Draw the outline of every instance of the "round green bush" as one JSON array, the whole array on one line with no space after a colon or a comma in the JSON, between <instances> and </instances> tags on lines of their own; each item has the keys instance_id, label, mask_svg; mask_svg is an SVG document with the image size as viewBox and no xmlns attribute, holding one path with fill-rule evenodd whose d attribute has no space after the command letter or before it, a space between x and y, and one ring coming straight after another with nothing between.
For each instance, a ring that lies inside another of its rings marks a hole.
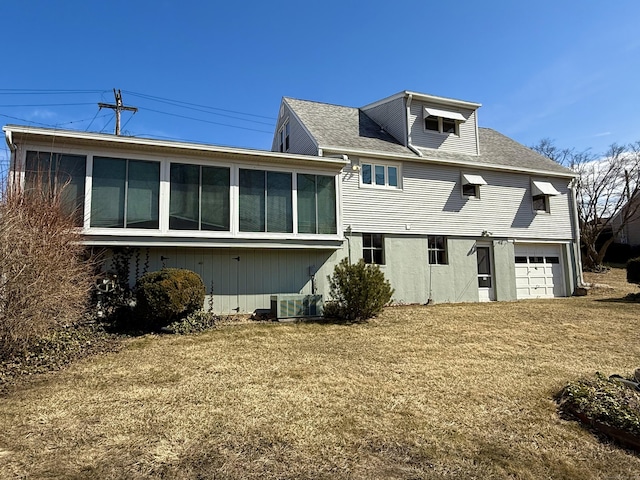
<instances>
[{"instance_id":1,"label":"round green bush","mask_svg":"<svg viewBox=\"0 0 640 480\"><path fill-rule=\"evenodd\" d=\"M162 270L145 274L139 280L136 287L136 316L146 326L152 328L160 328L168 325L173 321L202 309L205 296L205 288L201 278L197 273L185 269L163 268Z\"/></svg>"},{"instance_id":2,"label":"round green bush","mask_svg":"<svg viewBox=\"0 0 640 480\"><path fill-rule=\"evenodd\" d=\"M335 266L333 275L328 277L332 302L325 306L325 317L333 316L347 320L364 321L381 313L384 306L390 303L394 291L377 264L366 264L362 258L358 263L351 264L346 257L339 264Z\"/></svg>"}]
</instances>

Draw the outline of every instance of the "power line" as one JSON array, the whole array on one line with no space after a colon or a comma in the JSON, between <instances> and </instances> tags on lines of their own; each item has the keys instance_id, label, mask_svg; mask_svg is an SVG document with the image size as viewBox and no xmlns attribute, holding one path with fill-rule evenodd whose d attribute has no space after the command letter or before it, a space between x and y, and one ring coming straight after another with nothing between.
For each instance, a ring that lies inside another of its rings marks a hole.
<instances>
[{"instance_id":1,"label":"power line","mask_svg":"<svg viewBox=\"0 0 640 480\"><path fill-rule=\"evenodd\" d=\"M169 99L161 97L143 94L138 93L129 91L125 91L125 93L142 98L158 101L163 103L167 103L172 104L176 106L180 106L187 105L191 107L197 107L206 109L210 110L214 110L254 117L267 119L273 121L273 117L231 110L214 107L198 104L176 100ZM190 108L188 107L182 107L185 108Z\"/></svg>"},{"instance_id":2,"label":"power line","mask_svg":"<svg viewBox=\"0 0 640 480\"><path fill-rule=\"evenodd\" d=\"M148 111L176 117L211 124L223 126L245 130L271 134L274 132L269 131L261 130L245 127L216 122L177 114L159 111L157 110L145 108L139 108L140 111Z\"/></svg>"},{"instance_id":3,"label":"power line","mask_svg":"<svg viewBox=\"0 0 640 480\"><path fill-rule=\"evenodd\" d=\"M53 104L10 104L0 105L0 107L4 108L15 107L39 107L62 106L79 106L94 105L94 103L55 103Z\"/></svg>"}]
</instances>

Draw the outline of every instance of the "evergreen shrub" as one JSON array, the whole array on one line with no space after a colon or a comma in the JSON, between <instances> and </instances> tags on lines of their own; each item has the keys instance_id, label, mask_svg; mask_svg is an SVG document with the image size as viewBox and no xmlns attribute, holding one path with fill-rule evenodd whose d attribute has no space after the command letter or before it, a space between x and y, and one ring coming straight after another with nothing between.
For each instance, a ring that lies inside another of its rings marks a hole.
<instances>
[{"instance_id":1,"label":"evergreen shrub","mask_svg":"<svg viewBox=\"0 0 640 480\"><path fill-rule=\"evenodd\" d=\"M358 263L352 264L345 257L335 268L332 276L328 277L330 286L330 294L332 302L330 309L331 314L347 320L363 321L375 316L382 312L384 306L390 303L394 291L378 265L366 264L362 258ZM330 315L326 312L325 317Z\"/></svg>"},{"instance_id":2,"label":"evergreen shrub","mask_svg":"<svg viewBox=\"0 0 640 480\"><path fill-rule=\"evenodd\" d=\"M160 328L203 308L205 293L205 288L201 278L197 273L184 269L164 268L158 271L147 273L140 278L136 287L136 316L143 326L150 328Z\"/></svg>"}]
</instances>

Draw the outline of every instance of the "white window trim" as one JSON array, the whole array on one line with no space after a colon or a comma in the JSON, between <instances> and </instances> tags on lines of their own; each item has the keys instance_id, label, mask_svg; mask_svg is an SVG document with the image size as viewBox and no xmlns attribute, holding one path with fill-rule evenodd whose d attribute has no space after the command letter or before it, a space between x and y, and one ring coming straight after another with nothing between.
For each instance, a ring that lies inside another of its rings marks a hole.
<instances>
[{"instance_id":1,"label":"white window trim","mask_svg":"<svg viewBox=\"0 0 640 480\"><path fill-rule=\"evenodd\" d=\"M402 191L403 187L401 163L376 160L361 160L359 166L359 184L361 188L365 188L382 189L392 191ZM375 184L375 166L384 166L385 172L385 184L381 185ZM397 186L390 186L388 183L389 178L388 171L389 166L396 168L397 176ZM371 165L371 184L365 183L363 181L363 165Z\"/></svg>"}]
</instances>

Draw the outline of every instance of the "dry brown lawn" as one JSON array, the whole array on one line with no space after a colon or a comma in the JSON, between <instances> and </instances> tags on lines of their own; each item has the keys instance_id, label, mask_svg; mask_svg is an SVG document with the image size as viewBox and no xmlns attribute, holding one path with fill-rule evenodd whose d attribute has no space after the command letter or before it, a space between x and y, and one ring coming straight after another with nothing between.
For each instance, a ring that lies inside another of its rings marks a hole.
<instances>
[{"instance_id":1,"label":"dry brown lawn","mask_svg":"<svg viewBox=\"0 0 640 480\"><path fill-rule=\"evenodd\" d=\"M638 288L625 283L622 270L595 277L614 288L594 290L588 297L526 302L396 307L387 309L381 317L367 324L253 324L230 327L191 337L149 336L132 340L122 351L86 359L61 372L43 375L0 399L0 476L7 478L381 478L531 478L628 478L640 475L640 456L602 441L576 423L558 417L553 396L567 382L599 371L606 374L631 372L640 365L640 305L616 300Z\"/></svg>"}]
</instances>

